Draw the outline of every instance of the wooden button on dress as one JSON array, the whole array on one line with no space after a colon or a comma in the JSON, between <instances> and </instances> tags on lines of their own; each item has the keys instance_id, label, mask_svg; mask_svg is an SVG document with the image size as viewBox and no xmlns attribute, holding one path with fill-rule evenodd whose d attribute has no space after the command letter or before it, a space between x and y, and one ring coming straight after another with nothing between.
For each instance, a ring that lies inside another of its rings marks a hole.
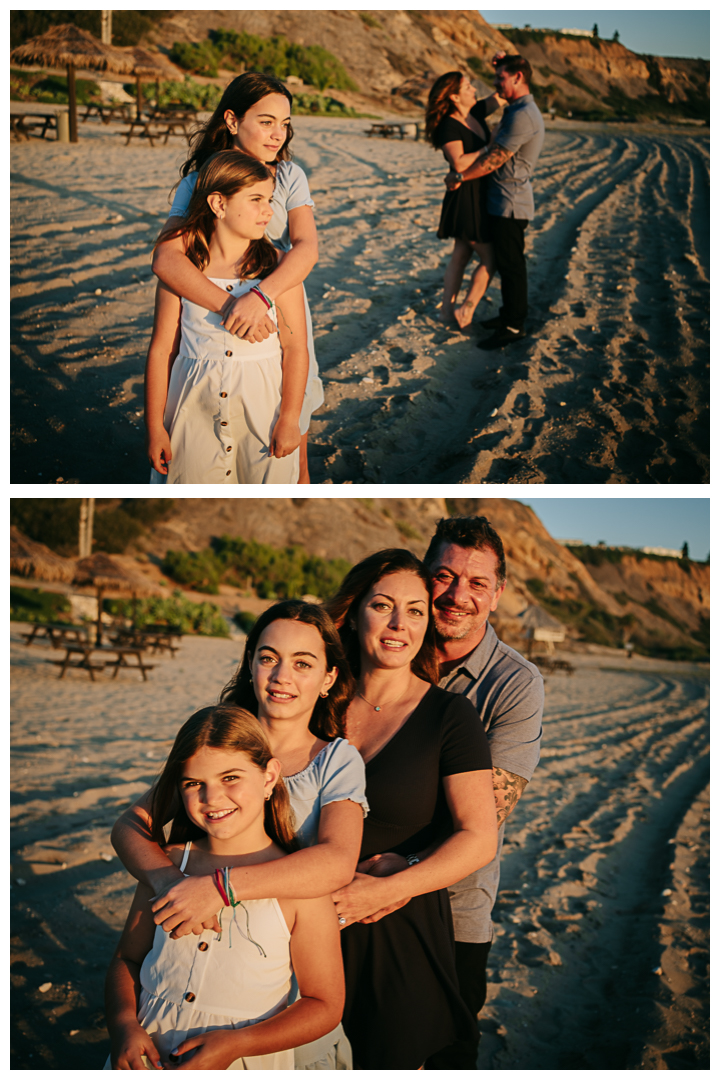
<instances>
[{"instance_id":1,"label":"wooden button on dress","mask_svg":"<svg viewBox=\"0 0 720 1080\"><path fill-rule=\"evenodd\" d=\"M201 941L198 946L199 951L207 951L208 947L209 947L207 942L203 941Z\"/></svg>"},{"instance_id":2,"label":"wooden button on dress","mask_svg":"<svg viewBox=\"0 0 720 1080\"><path fill-rule=\"evenodd\" d=\"M195 994L190 992L185 995L185 1000L189 1002L193 1002L194 1001L196 996Z\"/></svg>"}]
</instances>

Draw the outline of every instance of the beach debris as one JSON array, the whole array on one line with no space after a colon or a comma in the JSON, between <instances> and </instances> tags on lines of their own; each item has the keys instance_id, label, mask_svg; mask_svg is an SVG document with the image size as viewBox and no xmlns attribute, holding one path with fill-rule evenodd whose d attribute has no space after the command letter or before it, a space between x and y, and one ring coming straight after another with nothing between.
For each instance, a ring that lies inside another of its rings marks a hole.
<instances>
[{"instance_id":1,"label":"beach debris","mask_svg":"<svg viewBox=\"0 0 720 1080\"><path fill-rule=\"evenodd\" d=\"M559 404L561 406L566 406L566 402L564 401L560 401Z\"/></svg>"},{"instance_id":2,"label":"beach debris","mask_svg":"<svg viewBox=\"0 0 720 1080\"><path fill-rule=\"evenodd\" d=\"M69 1036L71 1037L78 1034L79 1033L79 1029L74 1029L69 1032Z\"/></svg>"},{"instance_id":3,"label":"beach debris","mask_svg":"<svg viewBox=\"0 0 720 1080\"><path fill-rule=\"evenodd\" d=\"M366 376L361 379L362 384L363 383L371 383L371 385L374 381L373 377Z\"/></svg>"},{"instance_id":4,"label":"beach debris","mask_svg":"<svg viewBox=\"0 0 720 1080\"><path fill-rule=\"evenodd\" d=\"M99 857L102 861L109 862L113 862L113 856L109 854L104 852L100 852Z\"/></svg>"},{"instance_id":5,"label":"beach debris","mask_svg":"<svg viewBox=\"0 0 720 1080\"><path fill-rule=\"evenodd\" d=\"M672 889L668 888L666 888L666 889L662 891L662 896L671 896L672 894Z\"/></svg>"},{"instance_id":6,"label":"beach debris","mask_svg":"<svg viewBox=\"0 0 720 1080\"><path fill-rule=\"evenodd\" d=\"M499 409L495 408L491 411L490 416L493 417L494 417L498 415L498 410Z\"/></svg>"},{"instance_id":7,"label":"beach debris","mask_svg":"<svg viewBox=\"0 0 720 1080\"><path fill-rule=\"evenodd\" d=\"M623 287L622 284L620 284L616 286L617 291L618 290L622 290Z\"/></svg>"},{"instance_id":8,"label":"beach debris","mask_svg":"<svg viewBox=\"0 0 720 1080\"><path fill-rule=\"evenodd\" d=\"M40 985L38 989L40 993L45 993L50 990L52 986L52 982L47 982Z\"/></svg>"},{"instance_id":9,"label":"beach debris","mask_svg":"<svg viewBox=\"0 0 720 1080\"><path fill-rule=\"evenodd\" d=\"M26 880L21 878L16 878L16 883L21 886L23 886L26 884Z\"/></svg>"},{"instance_id":10,"label":"beach debris","mask_svg":"<svg viewBox=\"0 0 720 1080\"><path fill-rule=\"evenodd\" d=\"M73 792L72 795L75 798L79 797L80 792Z\"/></svg>"},{"instance_id":11,"label":"beach debris","mask_svg":"<svg viewBox=\"0 0 720 1080\"><path fill-rule=\"evenodd\" d=\"M658 965L657 967L652 970L652 974L657 975L662 975L662 970L661 966Z\"/></svg>"},{"instance_id":12,"label":"beach debris","mask_svg":"<svg viewBox=\"0 0 720 1080\"><path fill-rule=\"evenodd\" d=\"M563 962L561 956L555 951L550 949L548 959L551 966L562 966Z\"/></svg>"},{"instance_id":13,"label":"beach debris","mask_svg":"<svg viewBox=\"0 0 720 1080\"><path fill-rule=\"evenodd\" d=\"M98 288L94 291L95 295L101 295L102 293L102 289L100 288Z\"/></svg>"}]
</instances>

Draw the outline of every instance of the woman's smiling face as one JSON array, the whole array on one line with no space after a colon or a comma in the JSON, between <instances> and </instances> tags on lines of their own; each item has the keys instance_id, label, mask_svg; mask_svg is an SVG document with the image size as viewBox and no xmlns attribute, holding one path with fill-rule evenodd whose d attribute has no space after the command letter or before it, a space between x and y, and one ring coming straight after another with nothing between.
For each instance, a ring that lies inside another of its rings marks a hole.
<instances>
[{"instance_id":1,"label":"woman's smiling face","mask_svg":"<svg viewBox=\"0 0 720 1080\"><path fill-rule=\"evenodd\" d=\"M260 719L295 720L305 725L309 723L319 695L329 691L337 676L337 668L328 671L324 641L316 627L296 620L278 619L265 628L258 641L251 665L254 692L258 702Z\"/></svg>"},{"instance_id":2,"label":"woman's smiling face","mask_svg":"<svg viewBox=\"0 0 720 1080\"><path fill-rule=\"evenodd\" d=\"M263 162L273 162L286 140L291 119L290 114L290 103L284 94L272 93L267 95L248 109L240 121L230 109L224 113L226 125L233 136L233 146L238 149Z\"/></svg>"},{"instance_id":3,"label":"woman's smiling face","mask_svg":"<svg viewBox=\"0 0 720 1080\"><path fill-rule=\"evenodd\" d=\"M256 766L245 752L203 746L184 764L179 786L183 804L189 819L208 835L211 848L230 840L236 843L243 837L247 844L241 842L239 847L253 850L266 839L264 831L264 799L271 793L279 773L279 762L272 758L265 770ZM239 848L235 854L243 854Z\"/></svg>"},{"instance_id":4,"label":"woman's smiling face","mask_svg":"<svg viewBox=\"0 0 720 1080\"><path fill-rule=\"evenodd\" d=\"M422 646L427 628L429 613L429 598L424 582L414 573L407 570L383 576L369 591L361 601L358 609L357 628L363 661L373 666L387 668L399 668L410 664Z\"/></svg>"}]
</instances>

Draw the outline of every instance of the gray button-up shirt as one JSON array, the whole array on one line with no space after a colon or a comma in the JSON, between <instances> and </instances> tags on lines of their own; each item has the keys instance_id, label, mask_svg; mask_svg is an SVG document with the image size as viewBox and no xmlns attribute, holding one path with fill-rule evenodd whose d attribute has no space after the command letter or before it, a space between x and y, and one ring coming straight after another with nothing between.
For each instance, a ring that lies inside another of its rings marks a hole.
<instances>
[{"instance_id":1,"label":"gray button-up shirt","mask_svg":"<svg viewBox=\"0 0 720 1080\"><path fill-rule=\"evenodd\" d=\"M544 696L543 680L538 668L500 640L488 622L483 639L473 652L440 681L440 686L469 698L476 707L489 741L493 765L529 780L539 760ZM456 940L463 942L486 942L492 939L491 913L499 885L500 861L505 824L498 831L498 850L492 862L449 888Z\"/></svg>"},{"instance_id":2,"label":"gray button-up shirt","mask_svg":"<svg viewBox=\"0 0 720 1080\"><path fill-rule=\"evenodd\" d=\"M512 152L513 156L498 169L489 175L487 198L487 209L490 214L524 220L532 220L534 216L534 202L530 178L543 146L545 130L541 112L529 93L506 107L494 143Z\"/></svg>"}]
</instances>

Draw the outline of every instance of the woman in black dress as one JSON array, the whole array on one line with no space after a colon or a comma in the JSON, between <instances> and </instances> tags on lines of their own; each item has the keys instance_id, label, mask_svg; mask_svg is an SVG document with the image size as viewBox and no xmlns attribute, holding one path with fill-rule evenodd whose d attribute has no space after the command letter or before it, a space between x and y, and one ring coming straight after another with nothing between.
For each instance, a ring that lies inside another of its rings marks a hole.
<instances>
[{"instance_id":1,"label":"woman in black dress","mask_svg":"<svg viewBox=\"0 0 720 1080\"><path fill-rule=\"evenodd\" d=\"M496 815L489 750L476 710L466 698L438 689L431 608L432 583L425 567L411 552L392 548L367 558L351 570L327 608L338 626L359 688L346 716L347 739L358 748L365 762L370 813L365 821L358 873L352 883L334 894L340 925L346 976L346 1002L343 1023L352 1045L355 1069L417 1069L431 1055L457 1039L477 1037L477 1024L460 997L455 970L452 917L446 888L492 859L496 849Z\"/></svg>"},{"instance_id":2,"label":"woman in black dress","mask_svg":"<svg viewBox=\"0 0 720 1080\"><path fill-rule=\"evenodd\" d=\"M464 182L454 191L445 194L437 236L441 239L455 238L455 245L445 276L441 316L444 321L452 322L455 318L462 329L470 325L475 308L487 289L494 272L493 250L483 226L487 177ZM436 80L430 92L426 114L425 138L435 147L441 149L451 169L460 172L470 167L491 137L484 118L505 103L496 93L478 101L475 89L466 76L456 70L445 74ZM474 252L481 263L474 272L464 304L454 307L462 282L465 269Z\"/></svg>"}]
</instances>

